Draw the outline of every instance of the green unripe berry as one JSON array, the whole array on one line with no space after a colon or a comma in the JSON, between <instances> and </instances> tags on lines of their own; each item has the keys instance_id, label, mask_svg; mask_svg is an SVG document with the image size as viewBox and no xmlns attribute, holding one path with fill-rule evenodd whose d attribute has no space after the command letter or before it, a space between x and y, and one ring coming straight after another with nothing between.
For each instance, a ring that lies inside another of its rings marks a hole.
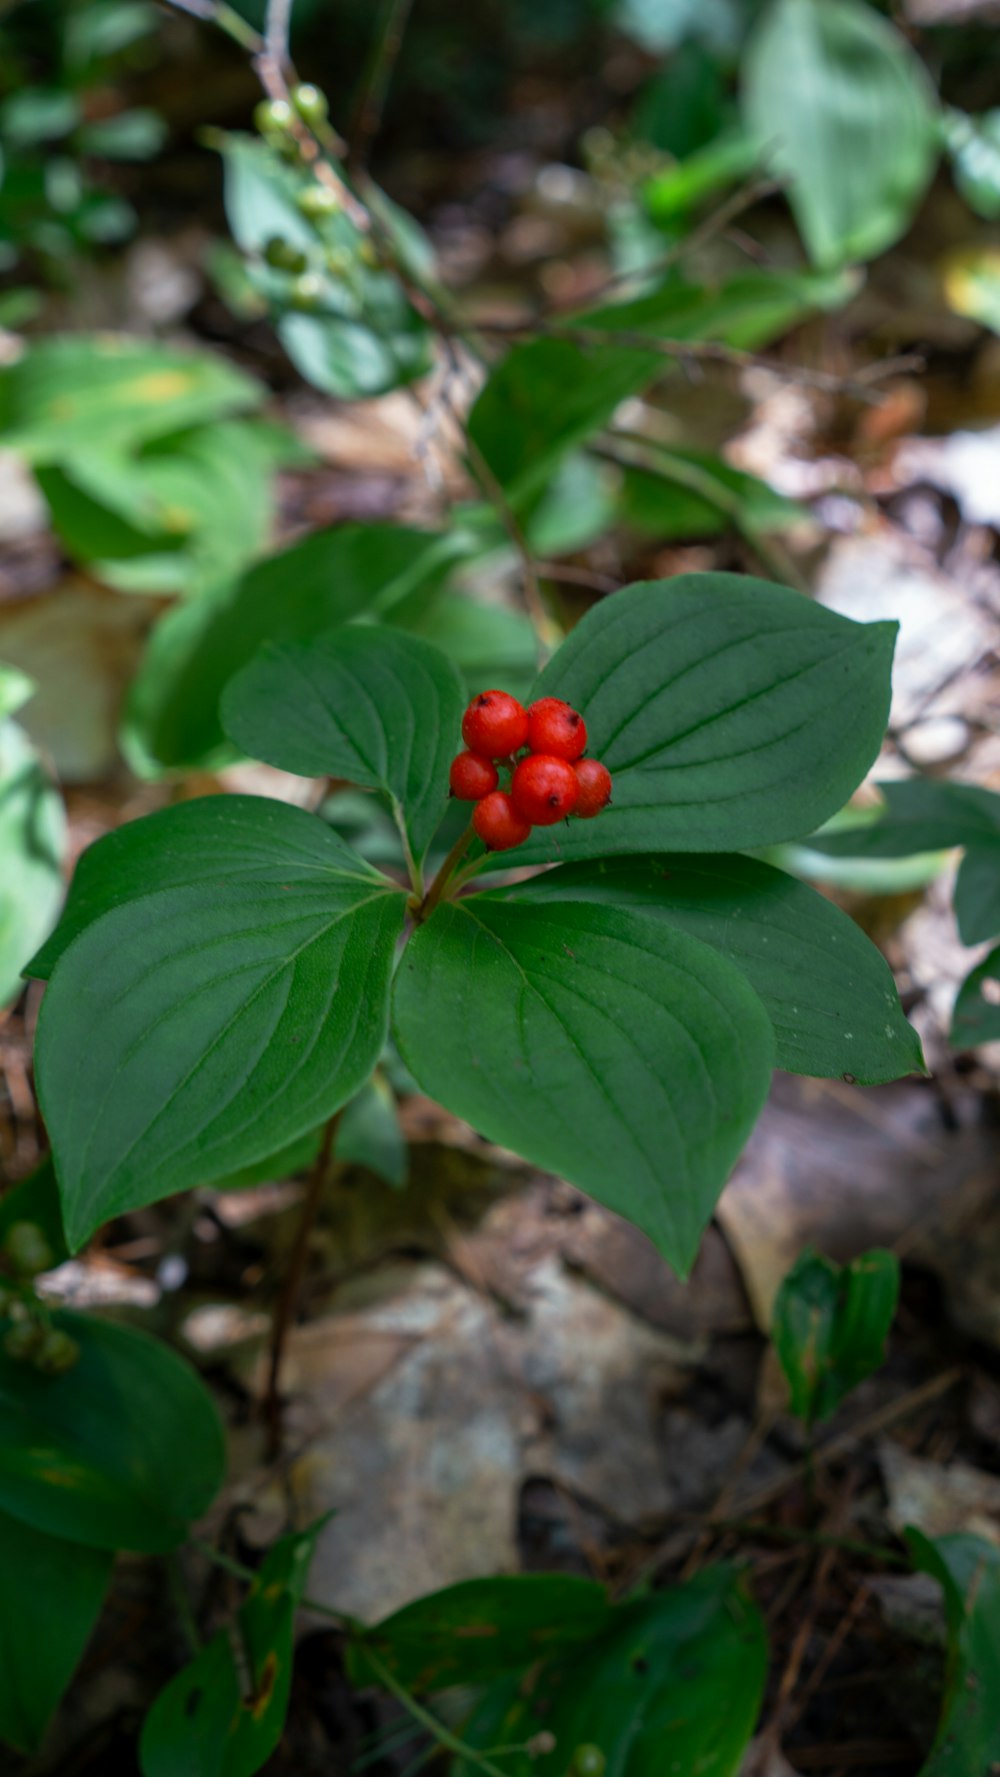
<instances>
[{"instance_id":1,"label":"green unripe berry","mask_svg":"<svg viewBox=\"0 0 1000 1777\"><path fill-rule=\"evenodd\" d=\"M306 270L308 263L307 255L282 236L273 236L266 242L264 249L264 257L267 263L276 269L296 274Z\"/></svg>"},{"instance_id":2,"label":"green unripe berry","mask_svg":"<svg viewBox=\"0 0 1000 1777\"><path fill-rule=\"evenodd\" d=\"M44 1330L34 1318L27 1318L15 1322L4 1335L3 1348L7 1355L15 1361L23 1361L33 1358L45 1336Z\"/></svg>"},{"instance_id":3,"label":"green unripe berry","mask_svg":"<svg viewBox=\"0 0 1000 1777\"><path fill-rule=\"evenodd\" d=\"M27 1221L19 1221L10 1225L3 1242L3 1252L13 1269L23 1276L33 1276L52 1268L54 1261L52 1250L42 1230L37 1224Z\"/></svg>"},{"instance_id":4,"label":"green unripe berry","mask_svg":"<svg viewBox=\"0 0 1000 1777\"><path fill-rule=\"evenodd\" d=\"M604 1777L607 1763L606 1756L598 1745L591 1743L583 1743L575 1749L570 1766L572 1777Z\"/></svg>"},{"instance_id":5,"label":"green unripe berry","mask_svg":"<svg viewBox=\"0 0 1000 1777\"><path fill-rule=\"evenodd\" d=\"M292 92L292 103L299 116L310 126L320 126L326 122L328 114L328 106L326 96L321 90L311 83L301 83Z\"/></svg>"},{"instance_id":6,"label":"green unripe berry","mask_svg":"<svg viewBox=\"0 0 1000 1777\"><path fill-rule=\"evenodd\" d=\"M64 1374L74 1367L80 1359L79 1344L62 1329L50 1328L43 1336L32 1355L33 1366L43 1374L54 1376Z\"/></svg>"},{"instance_id":7,"label":"green unripe berry","mask_svg":"<svg viewBox=\"0 0 1000 1777\"><path fill-rule=\"evenodd\" d=\"M342 210L341 199L331 187L313 183L305 187L297 194L296 203L301 214L311 221L320 221L336 215Z\"/></svg>"},{"instance_id":8,"label":"green unripe berry","mask_svg":"<svg viewBox=\"0 0 1000 1777\"><path fill-rule=\"evenodd\" d=\"M317 273L307 271L295 278L290 289L288 299L291 307L299 311L309 313L314 312L322 306L325 290L324 281Z\"/></svg>"},{"instance_id":9,"label":"green unripe berry","mask_svg":"<svg viewBox=\"0 0 1000 1777\"><path fill-rule=\"evenodd\" d=\"M253 115L254 124L260 134L265 137L285 135L294 123L294 113L292 107L287 101L280 99L263 99L256 105Z\"/></svg>"}]
</instances>

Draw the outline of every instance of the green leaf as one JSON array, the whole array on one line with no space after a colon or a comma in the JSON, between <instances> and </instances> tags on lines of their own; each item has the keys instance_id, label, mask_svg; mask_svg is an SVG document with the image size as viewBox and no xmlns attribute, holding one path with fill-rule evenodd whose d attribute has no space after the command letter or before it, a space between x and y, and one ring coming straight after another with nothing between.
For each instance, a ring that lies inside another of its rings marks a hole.
<instances>
[{"instance_id":1,"label":"green leaf","mask_svg":"<svg viewBox=\"0 0 1000 1777\"><path fill-rule=\"evenodd\" d=\"M59 959L42 1005L36 1051L38 1087L60 1182L67 1238L74 1251L109 1217L265 1158L323 1122L367 1080L384 1043L393 952L405 914L405 896L357 861L352 871L344 869L343 848L313 816L313 830L293 826L296 850L282 846L280 821L261 828L261 865L205 881L168 887L114 907L85 928Z\"/></svg>"},{"instance_id":2,"label":"green leaf","mask_svg":"<svg viewBox=\"0 0 1000 1777\"><path fill-rule=\"evenodd\" d=\"M893 1253L879 1249L870 1250L842 1267L806 1246L782 1282L775 1299L771 1329L774 1346L789 1385L792 1411L809 1425L831 1416L846 1395L881 1364L899 1295L899 1261Z\"/></svg>"},{"instance_id":3,"label":"green leaf","mask_svg":"<svg viewBox=\"0 0 1000 1777\"><path fill-rule=\"evenodd\" d=\"M1000 1684L1000 1554L993 1544L973 1534L958 1533L931 1540L913 1527L905 1533L917 1570L932 1575L944 1590L949 1629L948 1662L941 1720L931 1756L921 1768L920 1777L965 1777L994 1770L1000 1758L1000 1715L997 1708Z\"/></svg>"},{"instance_id":4,"label":"green leaf","mask_svg":"<svg viewBox=\"0 0 1000 1777\"><path fill-rule=\"evenodd\" d=\"M36 682L16 667L0 663L0 721L13 715L35 694Z\"/></svg>"},{"instance_id":5,"label":"green leaf","mask_svg":"<svg viewBox=\"0 0 1000 1777\"><path fill-rule=\"evenodd\" d=\"M394 1189L402 1189L406 1183L408 1160L407 1148L400 1123L395 1097L387 1081L377 1074L345 1108L338 1126L334 1152L339 1162L364 1166Z\"/></svg>"},{"instance_id":6,"label":"green leaf","mask_svg":"<svg viewBox=\"0 0 1000 1777\"><path fill-rule=\"evenodd\" d=\"M529 693L538 669L538 640L529 619L519 611L475 602L468 594L438 593L426 609L405 618L406 630L440 648L460 669L470 698L486 685L506 690L524 700Z\"/></svg>"},{"instance_id":7,"label":"green leaf","mask_svg":"<svg viewBox=\"0 0 1000 1777\"><path fill-rule=\"evenodd\" d=\"M614 1615L604 1587L587 1579L561 1574L528 1574L465 1581L424 1596L355 1636L348 1646L348 1671L357 1685L379 1681L365 1657L369 1647L399 1683L412 1692L427 1693L452 1686L488 1683L508 1671L527 1668L540 1658L552 1656L565 1647L592 1640L608 1628Z\"/></svg>"},{"instance_id":8,"label":"green leaf","mask_svg":"<svg viewBox=\"0 0 1000 1777\"><path fill-rule=\"evenodd\" d=\"M80 129L77 140L79 150L84 154L112 160L142 161L154 158L163 147L169 134L169 128L164 118L152 108L136 107L113 116L88 122Z\"/></svg>"},{"instance_id":9,"label":"green leaf","mask_svg":"<svg viewBox=\"0 0 1000 1777\"><path fill-rule=\"evenodd\" d=\"M610 858L591 864L567 865L539 875L504 892L508 902L537 905L581 901L632 909L686 931L714 948L744 974L767 1011L774 1028L777 1065L796 1073L832 1077L848 1074L869 1085L923 1068L919 1039L903 1015L892 974L878 950L846 914L804 884L765 863L738 855L674 855Z\"/></svg>"},{"instance_id":10,"label":"green leaf","mask_svg":"<svg viewBox=\"0 0 1000 1777\"><path fill-rule=\"evenodd\" d=\"M888 716L890 667L896 627L890 623L856 624L785 588L746 576L693 574L629 587L600 602L580 622L541 675L533 694L564 697L586 716L590 753L604 761L614 778L612 805L597 818L535 833L517 852L517 862L553 862L615 853L663 850L729 851L762 846L807 833L842 806L877 754Z\"/></svg>"},{"instance_id":11,"label":"green leaf","mask_svg":"<svg viewBox=\"0 0 1000 1777\"><path fill-rule=\"evenodd\" d=\"M168 1550L187 1537L191 1523L205 1512L222 1482L225 1464L224 1434L212 1398L195 1373L166 1345L134 1330L74 1313L54 1313L52 1322L73 1338L81 1353L74 1369L50 1377L0 1351L0 1508L34 1529L101 1549Z\"/></svg>"},{"instance_id":12,"label":"green leaf","mask_svg":"<svg viewBox=\"0 0 1000 1777\"><path fill-rule=\"evenodd\" d=\"M0 1008L21 992L21 972L28 957L51 928L63 895L61 862L65 846L65 819L61 800L22 728L10 721L0 722Z\"/></svg>"},{"instance_id":13,"label":"green leaf","mask_svg":"<svg viewBox=\"0 0 1000 1777\"><path fill-rule=\"evenodd\" d=\"M0 1595L0 1740L26 1754L38 1752L46 1729L80 1659L99 1614L109 1581L113 1559L112 1554L45 1534L0 1512L0 1570L4 1574Z\"/></svg>"},{"instance_id":14,"label":"green leaf","mask_svg":"<svg viewBox=\"0 0 1000 1777\"><path fill-rule=\"evenodd\" d=\"M662 1777L672 1766L686 1777L737 1777L762 1701L768 1662L765 1624L738 1577L720 1565L681 1585L616 1609L609 1629L591 1644L526 1675L505 1679L484 1699L463 1731L464 1740L477 1749L516 1748L503 1756L503 1769L512 1777L562 1777L573 1770L577 1748L597 1747L614 1777ZM453 1777L475 1777L473 1761L456 1760ZM554 1750L539 1753L532 1740L543 1732L554 1739Z\"/></svg>"},{"instance_id":15,"label":"green leaf","mask_svg":"<svg viewBox=\"0 0 1000 1777\"><path fill-rule=\"evenodd\" d=\"M631 467L625 470L619 510L625 522L646 535L662 539L721 535L731 526L751 538L757 533L785 530L809 515L803 506L775 492L761 479L736 469L712 453L684 450L666 451L656 447L656 467Z\"/></svg>"},{"instance_id":16,"label":"green leaf","mask_svg":"<svg viewBox=\"0 0 1000 1777\"><path fill-rule=\"evenodd\" d=\"M123 825L89 846L78 861L59 925L25 969L33 977L48 980L60 957L83 931L112 909L170 888L202 887L203 894L225 883L284 884L289 867L324 878L330 869L357 875L367 868L353 850L306 811L262 797L218 794L177 804ZM368 871L372 886L379 886L378 874Z\"/></svg>"},{"instance_id":17,"label":"green leaf","mask_svg":"<svg viewBox=\"0 0 1000 1777\"><path fill-rule=\"evenodd\" d=\"M653 221L662 228L671 228L707 198L749 178L758 171L763 157L760 144L740 130L734 129L723 133L676 163L654 173L641 187L642 206Z\"/></svg>"},{"instance_id":18,"label":"green leaf","mask_svg":"<svg viewBox=\"0 0 1000 1777\"><path fill-rule=\"evenodd\" d=\"M676 1270L684 1274L693 1263L701 1233L766 1096L775 1047L770 1024L762 1004L737 969L689 934L627 910L574 902L548 907L515 904L483 894L443 906L413 935L397 972L393 1029L404 1061L425 1091L487 1136L578 1185L646 1231Z\"/></svg>"},{"instance_id":19,"label":"green leaf","mask_svg":"<svg viewBox=\"0 0 1000 1777\"><path fill-rule=\"evenodd\" d=\"M444 534L382 524L340 526L317 533L250 568L241 578L223 583L210 594L172 612L158 625L130 694L123 741L131 763L140 771L194 768L217 760L225 745L217 707L226 682L253 657L262 643L309 639L363 614L389 618L395 607L418 590L440 586L471 545L471 538L460 529Z\"/></svg>"},{"instance_id":20,"label":"green leaf","mask_svg":"<svg viewBox=\"0 0 1000 1777\"><path fill-rule=\"evenodd\" d=\"M743 65L743 100L746 122L771 170L790 181L789 198L810 257L817 266L830 269L875 257L905 233L930 181L938 154L937 101L925 68L900 32L861 0L772 0L749 41Z\"/></svg>"},{"instance_id":21,"label":"green leaf","mask_svg":"<svg viewBox=\"0 0 1000 1777\"><path fill-rule=\"evenodd\" d=\"M51 1158L47 1158L32 1174L4 1193L0 1201L0 1247L10 1227L19 1222L29 1222L40 1229L53 1256L53 1264L60 1264L70 1257L65 1238L57 1183Z\"/></svg>"},{"instance_id":22,"label":"green leaf","mask_svg":"<svg viewBox=\"0 0 1000 1777\"><path fill-rule=\"evenodd\" d=\"M252 1777L269 1759L281 1737L289 1703L292 1675L294 1612L302 1597L317 1537L326 1519L306 1532L283 1537L271 1548L239 1613L237 1628L250 1688L244 1695L229 1633L222 1631L158 1696L144 1723L140 1744L142 1777Z\"/></svg>"},{"instance_id":23,"label":"green leaf","mask_svg":"<svg viewBox=\"0 0 1000 1777\"><path fill-rule=\"evenodd\" d=\"M570 316L560 326L595 335L586 345L559 338L540 339L514 348L492 372L469 414L468 432L511 502L522 503L548 482L557 459L606 425L621 402L675 366L664 354L635 345L602 341L602 335L626 333L680 341L718 340L741 348L754 349L781 335L813 309L836 305L850 293L844 282L810 274L749 273L713 290L672 281L643 298Z\"/></svg>"},{"instance_id":24,"label":"green leaf","mask_svg":"<svg viewBox=\"0 0 1000 1777\"><path fill-rule=\"evenodd\" d=\"M973 785L916 778L905 781L875 785L885 802L885 812L879 819L865 818L854 825L839 825L835 830L810 836L809 849L833 857L894 858L977 844L992 845L1000 843L1000 795Z\"/></svg>"},{"instance_id":25,"label":"green leaf","mask_svg":"<svg viewBox=\"0 0 1000 1777\"><path fill-rule=\"evenodd\" d=\"M991 846L973 846L967 850L958 871L954 894L954 908L962 942L970 946L995 938L1000 931L1000 831Z\"/></svg>"},{"instance_id":26,"label":"green leaf","mask_svg":"<svg viewBox=\"0 0 1000 1777\"><path fill-rule=\"evenodd\" d=\"M268 644L228 685L221 702L222 727L243 752L302 776L331 776L388 793L416 861L421 861L447 807L449 766L458 748L465 697L457 669L437 648L384 627L343 626L329 634L304 643Z\"/></svg>"},{"instance_id":27,"label":"green leaf","mask_svg":"<svg viewBox=\"0 0 1000 1777\"><path fill-rule=\"evenodd\" d=\"M954 1006L950 1041L954 1046L966 1048L1000 1039L1000 945L998 945L969 974L960 987Z\"/></svg>"},{"instance_id":28,"label":"green leaf","mask_svg":"<svg viewBox=\"0 0 1000 1777\"><path fill-rule=\"evenodd\" d=\"M948 110L942 119L942 135L952 164L956 186L964 199L978 216L994 221L1000 214L1000 107L978 116L970 116L958 110Z\"/></svg>"},{"instance_id":29,"label":"green leaf","mask_svg":"<svg viewBox=\"0 0 1000 1777\"><path fill-rule=\"evenodd\" d=\"M315 224L304 218L295 200L313 176L304 169L284 162L267 144L251 136L227 134L219 142L224 161L226 210L234 238L245 253L260 257L269 240L279 236L306 254L324 289L319 313L291 313L292 280L256 262L247 267L253 284L270 301L282 344L301 375L322 391L350 401L383 393L426 373L432 364L430 333L394 274L364 263L361 234L344 213ZM326 255L331 249L345 256L344 272L330 272Z\"/></svg>"},{"instance_id":30,"label":"green leaf","mask_svg":"<svg viewBox=\"0 0 1000 1777\"><path fill-rule=\"evenodd\" d=\"M0 370L0 438L5 448L14 449L35 463L67 465L92 453L97 438L103 451L128 448L159 436L257 406L264 392L258 383L231 367L219 354L190 352L118 335L71 335L35 343L15 364Z\"/></svg>"}]
</instances>

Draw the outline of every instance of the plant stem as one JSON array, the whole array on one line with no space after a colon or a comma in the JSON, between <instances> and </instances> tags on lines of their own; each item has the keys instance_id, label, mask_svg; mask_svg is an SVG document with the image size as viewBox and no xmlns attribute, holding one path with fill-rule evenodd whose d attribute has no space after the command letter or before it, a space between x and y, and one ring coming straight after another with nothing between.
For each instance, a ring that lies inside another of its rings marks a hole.
<instances>
[{"instance_id":1,"label":"plant stem","mask_svg":"<svg viewBox=\"0 0 1000 1777\"><path fill-rule=\"evenodd\" d=\"M349 164L352 171L362 165L380 126L387 92L402 43L413 0L386 0L371 54L364 71L350 136Z\"/></svg>"},{"instance_id":2,"label":"plant stem","mask_svg":"<svg viewBox=\"0 0 1000 1777\"><path fill-rule=\"evenodd\" d=\"M393 1694L411 1716L432 1735L440 1745L485 1773L487 1777L510 1777L488 1759L455 1735L414 1697L372 1650L367 1642L363 1646L364 1657L382 1685Z\"/></svg>"},{"instance_id":3,"label":"plant stem","mask_svg":"<svg viewBox=\"0 0 1000 1777\"><path fill-rule=\"evenodd\" d=\"M326 1123L319 1152L308 1176L292 1251L272 1320L268 1381L263 1404L263 1414L268 1427L268 1456L272 1459L280 1452L282 1432L282 1406L280 1394L280 1376L285 1345L298 1300L305 1272L310 1239L315 1225L324 1187L329 1176L336 1134L341 1114L339 1110Z\"/></svg>"},{"instance_id":4,"label":"plant stem","mask_svg":"<svg viewBox=\"0 0 1000 1777\"><path fill-rule=\"evenodd\" d=\"M426 894L418 906L412 910L415 923L420 924L427 920L435 910L459 863L465 854L474 835L474 829L471 821L453 846L436 874Z\"/></svg>"}]
</instances>

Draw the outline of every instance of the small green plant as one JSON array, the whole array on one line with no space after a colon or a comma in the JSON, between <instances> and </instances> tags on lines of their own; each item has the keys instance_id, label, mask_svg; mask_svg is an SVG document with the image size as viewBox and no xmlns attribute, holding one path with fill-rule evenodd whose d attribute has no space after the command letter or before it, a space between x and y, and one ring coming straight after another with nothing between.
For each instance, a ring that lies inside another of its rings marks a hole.
<instances>
[{"instance_id":1,"label":"small green plant","mask_svg":"<svg viewBox=\"0 0 1000 1777\"><path fill-rule=\"evenodd\" d=\"M774 1346L789 1386L791 1409L809 1428L835 1411L844 1398L883 1362L886 1340L895 1314L899 1290L899 1264L894 1254L874 1248L841 1267L807 1246L783 1280L775 1300L771 1329Z\"/></svg>"}]
</instances>

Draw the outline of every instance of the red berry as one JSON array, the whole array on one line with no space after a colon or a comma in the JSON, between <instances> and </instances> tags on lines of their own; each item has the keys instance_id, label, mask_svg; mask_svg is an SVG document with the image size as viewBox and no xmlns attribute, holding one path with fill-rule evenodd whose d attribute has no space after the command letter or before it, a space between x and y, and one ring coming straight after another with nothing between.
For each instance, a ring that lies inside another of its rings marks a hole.
<instances>
[{"instance_id":1,"label":"red berry","mask_svg":"<svg viewBox=\"0 0 1000 1777\"><path fill-rule=\"evenodd\" d=\"M499 781L499 775L494 762L468 750L457 755L450 768L450 785L453 795L461 800L478 801L496 789Z\"/></svg>"},{"instance_id":2,"label":"red berry","mask_svg":"<svg viewBox=\"0 0 1000 1777\"><path fill-rule=\"evenodd\" d=\"M546 697L529 706L528 744L532 752L554 756L570 761L576 760L584 752L587 742L587 730L582 716L567 703L554 697Z\"/></svg>"},{"instance_id":3,"label":"red berry","mask_svg":"<svg viewBox=\"0 0 1000 1777\"><path fill-rule=\"evenodd\" d=\"M612 778L605 766L595 759L589 758L580 761L574 766L580 791L574 813L580 818L592 818L602 811L610 801L612 788Z\"/></svg>"},{"instance_id":4,"label":"red berry","mask_svg":"<svg viewBox=\"0 0 1000 1777\"><path fill-rule=\"evenodd\" d=\"M462 721L462 736L468 748L475 753L493 759L509 757L525 745L528 734L528 714L515 698L500 690L488 690L479 694L468 706Z\"/></svg>"},{"instance_id":5,"label":"red berry","mask_svg":"<svg viewBox=\"0 0 1000 1777\"><path fill-rule=\"evenodd\" d=\"M574 767L566 760L552 755L534 754L520 761L514 772L511 787L511 796L520 813L534 825L551 826L571 814L579 799L579 785Z\"/></svg>"},{"instance_id":6,"label":"red berry","mask_svg":"<svg viewBox=\"0 0 1000 1777\"><path fill-rule=\"evenodd\" d=\"M521 844L530 835L531 825L515 807L507 792L496 790L477 803L472 819L474 830L490 851L503 851Z\"/></svg>"}]
</instances>

